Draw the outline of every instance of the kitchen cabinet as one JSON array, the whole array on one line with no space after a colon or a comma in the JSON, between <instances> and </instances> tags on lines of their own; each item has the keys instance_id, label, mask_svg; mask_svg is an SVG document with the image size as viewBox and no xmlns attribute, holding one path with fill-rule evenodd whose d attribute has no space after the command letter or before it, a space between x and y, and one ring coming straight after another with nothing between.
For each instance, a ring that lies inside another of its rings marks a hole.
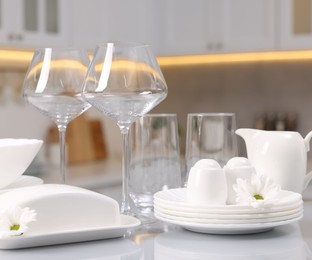
<instances>
[{"instance_id":1,"label":"kitchen cabinet","mask_svg":"<svg viewBox=\"0 0 312 260\"><path fill-rule=\"evenodd\" d=\"M222 20L220 23L224 26L220 29L222 33L222 50L226 52L253 51L260 51L273 50L277 48L276 41L276 1L272 0L238 0L234 1L230 0L224 0Z\"/></svg>"},{"instance_id":2,"label":"kitchen cabinet","mask_svg":"<svg viewBox=\"0 0 312 260\"><path fill-rule=\"evenodd\" d=\"M159 29L163 39L160 51L162 55L183 54L196 54L214 52L218 52L222 49L221 34L221 29L222 13L220 9L222 0L218 1L210 0L196 0L192 1L178 0L160 1L163 12L160 15L160 22L161 28Z\"/></svg>"},{"instance_id":3,"label":"kitchen cabinet","mask_svg":"<svg viewBox=\"0 0 312 260\"><path fill-rule=\"evenodd\" d=\"M171 0L162 2L164 13L160 15L161 19L164 24L163 39L162 54L168 55L175 54L194 54L224 52L271 50L275 48L275 1L269 0L239 0L235 1L227 0L221 0L217 1L211 0L196 0L192 1L182 0Z\"/></svg>"},{"instance_id":4,"label":"kitchen cabinet","mask_svg":"<svg viewBox=\"0 0 312 260\"><path fill-rule=\"evenodd\" d=\"M280 34L279 39L279 49L285 50L290 49L311 49L312 43L312 0L283 0L279 2L280 17L279 20L280 27L279 30Z\"/></svg>"},{"instance_id":5,"label":"kitchen cabinet","mask_svg":"<svg viewBox=\"0 0 312 260\"><path fill-rule=\"evenodd\" d=\"M69 46L85 48L92 50L99 44L110 41L130 41L141 42L150 44L157 55L180 55L231 52L276 50L311 48L312 44L312 0L217 0L157 0L133 0L129 1L113 0L0 0L0 46L5 47L22 47Z\"/></svg>"},{"instance_id":6,"label":"kitchen cabinet","mask_svg":"<svg viewBox=\"0 0 312 260\"><path fill-rule=\"evenodd\" d=\"M137 42L148 43L155 47L159 45L154 43L158 41L156 26L155 26L158 21L156 9L158 8L157 1L149 0L114 1L110 0L91 0L87 1L83 0L71 0L73 23L71 44L80 47L86 48L92 50L99 44L111 41L116 41Z\"/></svg>"},{"instance_id":7,"label":"kitchen cabinet","mask_svg":"<svg viewBox=\"0 0 312 260\"><path fill-rule=\"evenodd\" d=\"M0 43L2 46L13 47L39 47L63 45L67 43L68 32L69 24L67 23L68 7L67 1L53 0L0 0Z\"/></svg>"}]
</instances>

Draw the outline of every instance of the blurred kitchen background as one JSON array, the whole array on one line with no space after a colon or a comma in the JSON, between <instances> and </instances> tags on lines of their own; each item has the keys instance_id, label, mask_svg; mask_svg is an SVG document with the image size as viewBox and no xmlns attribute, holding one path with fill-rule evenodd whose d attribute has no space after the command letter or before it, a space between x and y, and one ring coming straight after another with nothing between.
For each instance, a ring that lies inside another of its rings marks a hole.
<instances>
[{"instance_id":1,"label":"blurred kitchen background","mask_svg":"<svg viewBox=\"0 0 312 260\"><path fill-rule=\"evenodd\" d=\"M45 145L27 173L42 175L49 181L52 167L57 173L58 154L57 133L54 125L49 119L24 102L21 97L21 87L34 48L42 47L69 46L84 48L92 52L97 44L112 41L127 41L144 42L150 44L157 55L168 86L169 93L167 99L151 112L161 112L176 113L179 121L181 153L184 154L186 120L187 112L235 112L237 119L237 127L253 127L269 129L294 130L305 136L312 128L312 0L156 0L65 0L0 0L0 138L36 138L45 140ZM92 108L85 115L71 122L68 133L68 156L70 181L86 183L98 176L108 183L119 183L120 178L113 175L112 171L119 172L121 152L120 132L115 124Z\"/></svg>"}]
</instances>

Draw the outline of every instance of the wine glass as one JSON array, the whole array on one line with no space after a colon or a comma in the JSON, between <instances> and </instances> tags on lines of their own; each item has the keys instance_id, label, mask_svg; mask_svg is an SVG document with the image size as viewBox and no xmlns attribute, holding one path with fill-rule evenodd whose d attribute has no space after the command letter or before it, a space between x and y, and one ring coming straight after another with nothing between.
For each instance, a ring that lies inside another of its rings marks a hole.
<instances>
[{"instance_id":1,"label":"wine glass","mask_svg":"<svg viewBox=\"0 0 312 260\"><path fill-rule=\"evenodd\" d=\"M69 122L87 110L91 106L81 98L81 91L86 73L90 62L87 52L81 50L71 49L61 49L44 48L35 50L31 63L26 74L23 86L23 98L32 105L55 122L58 128L60 145L60 162L61 184L66 182L66 139L66 129Z\"/></svg>"},{"instance_id":2,"label":"wine glass","mask_svg":"<svg viewBox=\"0 0 312 260\"><path fill-rule=\"evenodd\" d=\"M83 90L83 97L94 107L114 120L119 127L122 135L122 195L121 212L125 214L130 214L129 195L128 187L129 177L130 148L129 145L129 130L131 125L135 119L150 111L154 107L167 97L167 87L163 76L155 57L152 53L148 45L137 44L133 43L108 43L97 47L90 65Z\"/></svg>"}]
</instances>

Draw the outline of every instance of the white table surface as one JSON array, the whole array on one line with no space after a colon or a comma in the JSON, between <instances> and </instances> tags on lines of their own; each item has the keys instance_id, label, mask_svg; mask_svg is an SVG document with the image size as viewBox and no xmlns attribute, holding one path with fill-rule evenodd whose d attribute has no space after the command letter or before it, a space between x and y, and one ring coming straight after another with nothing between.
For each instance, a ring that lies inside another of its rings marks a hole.
<instances>
[{"instance_id":1,"label":"white table surface","mask_svg":"<svg viewBox=\"0 0 312 260\"><path fill-rule=\"evenodd\" d=\"M149 231L144 225L133 231L123 238L112 239L63 245L49 246L34 248L11 250L0 250L0 259L7 259L11 260L18 259L32 259L30 260L43 259L104 259L111 260L119 259L136 260L143 259L147 260L186 259L194 260L199 259L264 259L291 259L295 260L308 259L312 259L312 185L304 193L304 215L303 219L295 223L283 226L277 227L270 231L258 234L240 235L217 235L201 234L188 231L175 226L167 226L162 224L151 226Z\"/></svg>"}]
</instances>

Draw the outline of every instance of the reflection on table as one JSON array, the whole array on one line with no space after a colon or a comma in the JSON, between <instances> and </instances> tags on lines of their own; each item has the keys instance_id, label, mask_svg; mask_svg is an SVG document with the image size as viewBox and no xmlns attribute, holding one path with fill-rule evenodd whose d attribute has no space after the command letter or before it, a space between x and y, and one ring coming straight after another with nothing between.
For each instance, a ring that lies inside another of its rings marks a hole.
<instances>
[{"instance_id":1,"label":"reflection on table","mask_svg":"<svg viewBox=\"0 0 312 260\"><path fill-rule=\"evenodd\" d=\"M227 259L231 260L236 259L291 259L297 260L302 259L307 259L312 256L311 252L302 237L298 223L274 229L270 231L258 234L244 235L209 235L190 232L182 229L162 234L156 237L154 242L155 260L174 259L186 260L187 259L193 260L210 259Z\"/></svg>"},{"instance_id":2,"label":"reflection on table","mask_svg":"<svg viewBox=\"0 0 312 260\"><path fill-rule=\"evenodd\" d=\"M50 260L85 259L91 259L112 260L116 259L125 260L139 260L144 259L141 248L132 241L124 238L115 239L103 240L90 242L78 243L63 245L41 247L35 248L22 249L14 250L0 250L0 259L21 260L19 259L30 260Z\"/></svg>"}]
</instances>

